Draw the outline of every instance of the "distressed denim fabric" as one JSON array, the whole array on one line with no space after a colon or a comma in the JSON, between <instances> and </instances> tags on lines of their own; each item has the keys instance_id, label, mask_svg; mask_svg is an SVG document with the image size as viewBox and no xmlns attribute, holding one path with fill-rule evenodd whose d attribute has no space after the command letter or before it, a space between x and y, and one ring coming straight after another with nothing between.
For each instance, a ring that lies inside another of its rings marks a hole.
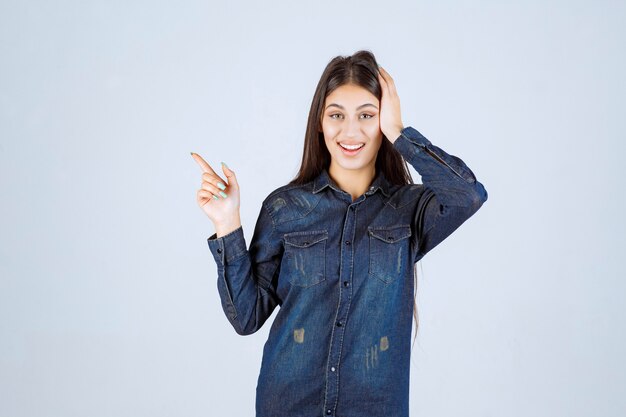
<instances>
[{"instance_id":1,"label":"distressed denim fabric","mask_svg":"<svg viewBox=\"0 0 626 417\"><path fill-rule=\"evenodd\" d=\"M487 199L487 191L463 161L434 145L413 127L406 126L393 145L421 176L423 184L391 185L380 171L366 192L353 201L351 195L339 188L325 170L307 185L285 185L272 192L264 199L248 250L241 227L219 238L214 234L206 240L217 265L217 285L225 315L237 333L244 335L256 332L279 305L265 345L256 391L256 417L405 417L409 415L410 352L414 290L413 265L441 242L477 211Z\"/></svg>"}]
</instances>

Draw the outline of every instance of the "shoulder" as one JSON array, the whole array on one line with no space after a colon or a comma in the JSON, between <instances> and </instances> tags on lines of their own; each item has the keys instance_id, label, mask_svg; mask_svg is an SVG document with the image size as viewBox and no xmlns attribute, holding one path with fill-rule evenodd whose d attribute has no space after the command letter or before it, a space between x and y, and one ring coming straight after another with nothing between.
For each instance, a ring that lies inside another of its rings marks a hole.
<instances>
[{"instance_id":1,"label":"shoulder","mask_svg":"<svg viewBox=\"0 0 626 417\"><path fill-rule=\"evenodd\" d=\"M271 191L262 203L276 224L281 223L303 217L313 210L321 198L321 194L315 194L312 192L313 188L313 181L301 185L291 184L285 184Z\"/></svg>"}]
</instances>

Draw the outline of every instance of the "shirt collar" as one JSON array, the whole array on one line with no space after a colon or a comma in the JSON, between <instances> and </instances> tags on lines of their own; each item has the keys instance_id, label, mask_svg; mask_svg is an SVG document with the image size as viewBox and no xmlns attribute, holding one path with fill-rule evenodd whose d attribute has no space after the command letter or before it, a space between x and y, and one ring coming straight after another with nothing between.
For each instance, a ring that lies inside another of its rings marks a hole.
<instances>
[{"instance_id":1,"label":"shirt collar","mask_svg":"<svg viewBox=\"0 0 626 417\"><path fill-rule=\"evenodd\" d=\"M328 186L338 191L342 191L336 183L329 175L327 170L325 167L318 176L314 179L312 193L315 194L319 192ZM385 196L389 197L389 188L390 184L382 172L380 170L365 194L370 195L375 193L379 189Z\"/></svg>"}]
</instances>

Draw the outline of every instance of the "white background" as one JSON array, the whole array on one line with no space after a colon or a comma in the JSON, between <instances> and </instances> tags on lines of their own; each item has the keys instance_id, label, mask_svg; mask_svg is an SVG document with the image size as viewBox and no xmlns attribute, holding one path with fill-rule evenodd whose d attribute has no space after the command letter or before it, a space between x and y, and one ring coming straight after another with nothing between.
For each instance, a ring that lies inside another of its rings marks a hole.
<instances>
[{"instance_id":1,"label":"white background","mask_svg":"<svg viewBox=\"0 0 626 417\"><path fill-rule=\"evenodd\" d=\"M625 143L626 6L620 1L398 1L232 2L182 1L0 1L0 416L44 416L252 416L262 350L273 316L257 334L239 337L223 315L216 286L217 268L205 241L215 228L194 201L201 171L188 152L198 152L217 170L223 160L237 173L242 190L242 223L248 243L264 196L296 175L310 103L321 72L331 58L369 48L393 77L401 99L402 119L444 150L463 159L487 189L490 198L477 213L419 263L418 296L420 326L412 357L411 416L622 416L626 413L625 318Z\"/></svg>"}]
</instances>

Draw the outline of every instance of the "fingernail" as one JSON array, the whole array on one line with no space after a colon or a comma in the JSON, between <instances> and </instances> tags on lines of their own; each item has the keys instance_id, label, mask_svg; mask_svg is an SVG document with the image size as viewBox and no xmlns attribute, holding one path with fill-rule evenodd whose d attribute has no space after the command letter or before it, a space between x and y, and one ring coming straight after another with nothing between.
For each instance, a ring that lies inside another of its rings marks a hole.
<instances>
[{"instance_id":1,"label":"fingernail","mask_svg":"<svg viewBox=\"0 0 626 417\"><path fill-rule=\"evenodd\" d=\"M224 162L220 162L227 168L229 168L227 164Z\"/></svg>"},{"instance_id":2,"label":"fingernail","mask_svg":"<svg viewBox=\"0 0 626 417\"><path fill-rule=\"evenodd\" d=\"M227 194L222 191L219 191L219 194L224 198L228 197L227 196Z\"/></svg>"},{"instance_id":3,"label":"fingernail","mask_svg":"<svg viewBox=\"0 0 626 417\"><path fill-rule=\"evenodd\" d=\"M215 195L213 195L213 198L217 200L220 198Z\"/></svg>"},{"instance_id":4,"label":"fingernail","mask_svg":"<svg viewBox=\"0 0 626 417\"><path fill-rule=\"evenodd\" d=\"M222 182L218 182L217 185L220 189L224 190L226 188L224 184Z\"/></svg>"},{"instance_id":5,"label":"fingernail","mask_svg":"<svg viewBox=\"0 0 626 417\"><path fill-rule=\"evenodd\" d=\"M193 152L191 152L190 153L193 157Z\"/></svg>"}]
</instances>

